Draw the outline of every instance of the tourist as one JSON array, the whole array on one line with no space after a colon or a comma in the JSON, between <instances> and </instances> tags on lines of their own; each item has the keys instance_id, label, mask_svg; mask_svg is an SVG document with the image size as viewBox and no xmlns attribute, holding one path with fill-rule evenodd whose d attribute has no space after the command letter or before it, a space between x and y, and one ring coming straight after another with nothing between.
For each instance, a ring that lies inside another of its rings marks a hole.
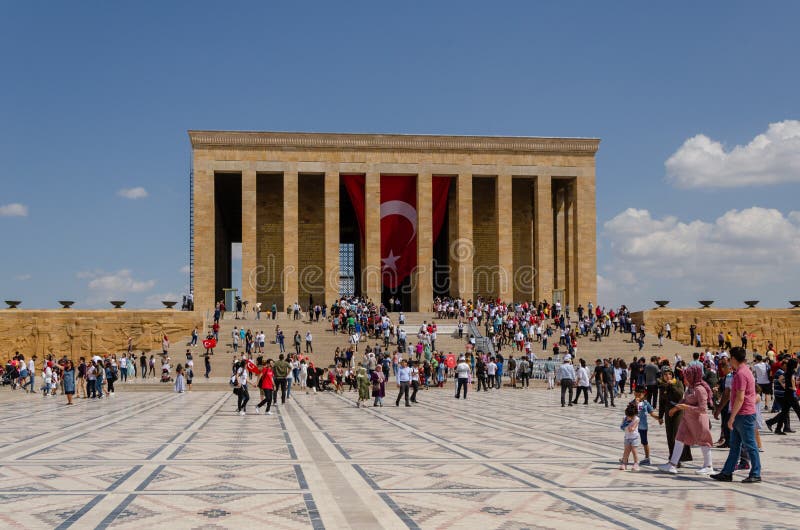
<instances>
[{"instance_id":1,"label":"tourist","mask_svg":"<svg viewBox=\"0 0 800 530\"><path fill-rule=\"evenodd\" d=\"M668 415L674 415L681 409L684 413L677 432L673 451L668 462L660 466L659 470L676 475L679 460L685 446L699 445L701 449L704 460L702 468L697 470L698 474L709 474L713 473L712 459L710 450L713 442L709 426L708 407L713 404L711 397L712 393L710 388L702 378L702 368L697 365L686 367L683 373L685 384L685 393L681 402L669 410Z\"/></svg>"},{"instance_id":2,"label":"tourist","mask_svg":"<svg viewBox=\"0 0 800 530\"><path fill-rule=\"evenodd\" d=\"M769 410L769 398L772 394L772 384L769 378L770 367L763 359L761 355L755 355L756 364L752 365L758 392L764 404L764 410Z\"/></svg>"},{"instance_id":3,"label":"tourist","mask_svg":"<svg viewBox=\"0 0 800 530\"><path fill-rule=\"evenodd\" d=\"M761 482L761 471L760 458L755 438L757 404L756 399L755 380L753 375L746 363L746 351L740 347L730 349L730 360L734 373L731 389L731 402L730 417L727 424L731 432L729 454L721 472L712 476L714 480L730 482L743 447L746 451L750 462L749 475L741 482L746 483L754 483Z\"/></svg>"},{"instance_id":4,"label":"tourist","mask_svg":"<svg viewBox=\"0 0 800 530\"><path fill-rule=\"evenodd\" d=\"M635 393L635 397L632 403L635 403L637 407L639 423L638 429L642 447L644 448L645 456L641 461L641 465L650 465L650 449L648 441L648 415L659 420L659 416L655 413L651 404L645 399L646 395L646 388L638 388Z\"/></svg>"},{"instance_id":5,"label":"tourist","mask_svg":"<svg viewBox=\"0 0 800 530\"><path fill-rule=\"evenodd\" d=\"M88 363L86 367L86 373L85 377L86 381L86 398L97 399L96 373L97 369L96 362L92 358Z\"/></svg>"},{"instance_id":6,"label":"tourist","mask_svg":"<svg viewBox=\"0 0 800 530\"><path fill-rule=\"evenodd\" d=\"M265 415L273 415L270 409L273 401L274 381L273 361L270 357L266 362L265 366L261 370L258 382L258 386L263 396L263 398L255 408L256 414L260 414L260 408L266 406Z\"/></svg>"},{"instance_id":7,"label":"tourist","mask_svg":"<svg viewBox=\"0 0 800 530\"><path fill-rule=\"evenodd\" d=\"M386 376L382 370L376 370L371 373L372 395L374 398L373 407L383 407L383 399L385 396L385 386Z\"/></svg>"},{"instance_id":8,"label":"tourist","mask_svg":"<svg viewBox=\"0 0 800 530\"><path fill-rule=\"evenodd\" d=\"M280 387L281 393L281 404L285 404L287 393L287 378L290 377L290 368L288 363L284 359L284 354L280 353L278 359L273 368L276 385ZM275 388L273 395L273 404L277 404L277 388Z\"/></svg>"},{"instance_id":9,"label":"tourist","mask_svg":"<svg viewBox=\"0 0 800 530\"><path fill-rule=\"evenodd\" d=\"M601 372L602 380L602 386L603 396L602 400L606 409L609 405L609 400L610 398L611 407L615 407L614 398L615 390L614 392L615 382L615 370L609 359L603 359L603 367Z\"/></svg>"},{"instance_id":10,"label":"tourist","mask_svg":"<svg viewBox=\"0 0 800 530\"><path fill-rule=\"evenodd\" d=\"M308 394L307 382L308 378L308 367L304 358L299 364L299 380L300 390Z\"/></svg>"},{"instance_id":11,"label":"tourist","mask_svg":"<svg viewBox=\"0 0 800 530\"><path fill-rule=\"evenodd\" d=\"M184 373L186 380L186 387L187 391L191 391L192 387L192 383L194 376L193 368L193 364L190 358L185 367Z\"/></svg>"},{"instance_id":12,"label":"tourist","mask_svg":"<svg viewBox=\"0 0 800 530\"><path fill-rule=\"evenodd\" d=\"M247 373L245 361L240 361L234 365L235 371L231 379L234 384L233 394L237 395L237 413L241 416L246 416L246 406L249 399L249 393L247 387Z\"/></svg>"},{"instance_id":13,"label":"tourist","mask_svg":"<svg viewBox=\"0 0 800 530\"><path fill-rule=\"evenodd\" d=\"M566 357L558 370L558 379L560 380L561 390L561 406L564 407L566 403L565 398L566 393L568 392L569 396L568 402L571 407L573 404L572 400L573 396L573 387L575 380L575 372L573 366Z\"/></svg>"},{"instance_id":14,"label":"tourist","mask_svg":"<svg viewBox=\"0 0 800 530\"><path fill-rule=\"evenodd\" d=\"M629 455L632 455L633 461L632 471L639 471L639 466L637 448L640 444L639 417L636 404L632 401L627 407L625 411L625 418L620 427L624 432L624 450L620 465L620 470L627 471L628 459Z\"/></svg>"},{"instance_id":15,"label":"tourist","mask_svg":"<svg viewBox=\"0 0 800 530\"><path fill-rule=\"evenodd\" d=\"M417 393L419 389L420 385L420 376L419 361L412 361L409 363L410 369L411 383L411 394L410 401L413 403L417 403Z\"/></svg>"},{"instance_id":16,"label":"tourist","mask_svg":"<svg viewBox=\"0 0 800 530\"><path fill-rule=\"evenodd\" d=\"M176 367L176 375L175 379L174 388L175 392L180 393L184 393L186 389L186 381L184 375L184 370L182 365L178 364Z\"/></svg>"},{"instance_id":17,"label":"tourist","mask_svg":"<svg viewBox=\"0 0 800 530\"><path fill-rule=\"evenodd\" d=\"M483 355L479 355L476 361L475 371L478 382L477 389L479 393L481 386L486 393L488 391L487 386L487 368L485 363L483 359Z\"/></svg>"},{"instance_id":18,"label":"tourist","mask_svg":"<svg viewBox=\"0 0 800 530\"><path fill-rule=\"evenodd\" d=\"M659 424L664 424L666 433L668 449L668 455L672 455L674 448L676 435L684 413L682 409L678 409L676 413L671 415L667 413L682 401L684 394L684 387L683 382L679 379L675 378L673 371L668 365L662 368L662 375L659 385L659 399L658 414ZM681 468L681 462L692 461L691 446L685 445L676 467Z\"/></svg>"},{"instance_id":19,"label":"tourist","mask_svg":"<svg viewBox=\"0 0 800 530\"><path fill-rule=\"evenodd\" d=\"M591 386L588 369L586 367L586 363L584 359L579 359L579 366L576 371L576 392L575 397L572 403L576 405L582 392L584 396L584 405L588 405L588 391L590 390Z\"/></svg>"},{"instance_id":20,"label":"tourist","mask_svg":"<svg viewBox=\"0 0 800 530\"><path fill-rule=\"evenodd\" d=\"M307 332L305 336L305 352L306 354L311 353L313 353L313 346L312 344L313 338L312 334L310 330L307 330ZM299 355L299 350L298 353Z\"/></svg>"},{"instance_id":21,"label":"tourist","mask_svg":"<svg viewBox=\"0 0 800 530\"><path fill-rule=\"evenodd\" d=\"M463 398L467 400L467 391L470 374L470 368L463 356L460 358L455 370L457 384L456 389L455 398L459 399L463 387Z\"/></svg>"},{"instance_id":22,"label":"tourist","mask_svg":"<svg viewBox=\"0 0 800 530\"><path fill-rule=\"evenodd\" d=\"M210 358L208 354L207 354L205 355L204 356L204 363L205 373L204 375L206 379L208 379L211 373L211 365Z\"/></svg>"},{"instance_id":23,"label":"tourist","mask_svg":"<svg viewBox=\"0 0 800 530\"><path fill-rule=\"evenodd\" d=\"M409 396L409 387L411 379L410 369L407 360L403 359L400 367L398 370L397 382L398 394L395 405L399 407L401 397L404 397L406 406L410 407Z\"/></svg>"},{"instance_id":24,"label":"tourist","mask_svg":"<svg viewBox=\"0 0 800 530\"><path fill-rule=\"evenodd\" d=\"M789 418L793 409L800 420L800 406L798 402L796 393L795 376L797 372L798 361L794 358L783 358L782 365L786 367L782 370L784 373L776 377L782 392L782 397L780 403L780 412L775 416L766 422L771 431L773 425L778 425L775 429L775 434L782 435L793 432L789 427Z\"/></svg>"},{"instance_id":25,"label":"tourist","mask_svg":"<svg viewBox=\"0 0 800 530\"><path fill-rule=\"evenodd\" d=\"M64 393L67 398L67 405L73 405L73 397L75 393L75 368L72 360L67 360L63 372L63 377L62 377L64 388Z\"/></svg>"},{"instance_id":26,"label":"tourist","mask_svg":"<svg viewBox=\"0 0 800 530\"><path fill-rule=\"evenodd\" d=\"M357 369L356 376L358 392L357 407L361 407L362 402L365 402L370 396L370 376L368 376L366 368L359 362Z\"/></svg>"},{"instance_id":27,"label":"tourist","mask_svg":"<svg viewBox=\"0 0 800 530\"><path fill-rule=\"evenodd\" d=\"M531 372L531 364L526 357L522 357L519 363L518 370L518 376L520 380L520 388L529 388Z\"/></svg>"}]
</instances>

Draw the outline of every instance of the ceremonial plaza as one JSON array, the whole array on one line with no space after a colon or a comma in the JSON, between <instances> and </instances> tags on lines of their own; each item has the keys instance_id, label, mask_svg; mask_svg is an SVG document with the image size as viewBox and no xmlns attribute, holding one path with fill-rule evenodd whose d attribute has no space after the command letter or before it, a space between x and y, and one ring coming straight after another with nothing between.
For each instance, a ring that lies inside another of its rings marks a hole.
<instances>
[{"instance_id":1,"label":"ceremonial plaza","mask_svg":"<svg viewBox=\"0 0 800 530\"><path fill-rule=\"evenodd\" d=\"M595 159L601 140L578 138L192 131L190 290L180 311L167 299L162 310L128 308L118 299L114 309L84 309L62 300L62 309L20 309L13 299L0 313L0 351L7 356L0 402L0 495L6 503L0 517L2 528L114 528L511 529L596 527L613 529L796 528L800 521L797 443L770 379L760 385L758 445L724 470L730 449L744 444L727 424L733 399L723 391L732 355L767 356L755 370L791 370L787 351L800 347L800 309L691 309L610 307L598 300ZM684 423L702 431L702 440L684 436Z\"/></svg>"}]
</instances>

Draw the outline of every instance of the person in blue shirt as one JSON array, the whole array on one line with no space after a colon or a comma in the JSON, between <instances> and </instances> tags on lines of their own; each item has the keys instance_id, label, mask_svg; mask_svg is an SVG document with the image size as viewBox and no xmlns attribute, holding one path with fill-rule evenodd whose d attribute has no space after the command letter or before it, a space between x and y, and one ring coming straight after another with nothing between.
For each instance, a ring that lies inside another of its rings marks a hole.
<instances>
[{"instance_id":1,"label":"person in blue shirt","mask_svg":"<svg viewBox=\"0 0 800 530\"><path fill-rule=\"evenodd\" d=\"M503 370L504 360L502 356L498 354L496 358L496 364L497 368L495 376L496 380L496 388L499 390L502 386L502 382Z\"/></svg>"},{"instance_id":2,"label":"person in blue shirt","mask_svg":"<svg viewBox=\"0 0 800 530\"><path fill-rule=\"evenodd\" d=\"M645 399L647 391L647 387L637 387L635 391L635 398L633 402L637 405L639 421L638 428L642 446L645 452L645 458L639 462L642 465L650 465L650 450L648 442L648 415L657 420L660 418L654 410L651 404Z\"/></svg>"}]
</instances>

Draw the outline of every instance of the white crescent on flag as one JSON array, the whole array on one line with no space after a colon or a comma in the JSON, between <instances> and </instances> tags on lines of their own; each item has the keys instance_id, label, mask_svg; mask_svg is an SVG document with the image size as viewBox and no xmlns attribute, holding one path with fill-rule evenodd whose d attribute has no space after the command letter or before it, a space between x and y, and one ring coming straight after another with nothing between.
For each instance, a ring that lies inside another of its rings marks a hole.
<instances>
[{"instance_id":1,"label":"white crescent on flag","mask_svg":"<svg viewBox=\"0 0 800 530\"><path fill-rule=\"evenodd\" d=\"M407 219L411 224L413 228L413 233L409 239L409 243L413 240L416 235L417 229L417 211L412 205L406 202L397 200L392 200L381 203L380 214L380 218L382 219L387 216L392 215L399 215Z\"/></svg>"}]
</instances>

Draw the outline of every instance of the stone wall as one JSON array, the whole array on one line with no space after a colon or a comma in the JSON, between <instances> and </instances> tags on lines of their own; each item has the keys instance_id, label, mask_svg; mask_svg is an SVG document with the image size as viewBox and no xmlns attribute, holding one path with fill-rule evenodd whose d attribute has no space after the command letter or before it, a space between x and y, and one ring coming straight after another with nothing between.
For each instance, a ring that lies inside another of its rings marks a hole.
<instances>
[{"instance_id":1,"label":"stone wall","mask_svg":"<svg viewBox=\"0 0 800 530\"><path fill-rule=\"evenodd\" d=\"M74 359L92 354L106 354L126 350L129 337L133 339L133 347L137 350L160 350L162 338L166 334L171 342L171 349L183 347L195 326L203 334L203 313L168 310L28 310L10 309L0 311L0 353L3 363L17 351L27 358L35 354L41 359L46 353L64 354Z\"/></svg>"},{"instance_id":2,"label":"stone wall","mask_svg":"<svg viewBox=\"0 0 800 530\"><path fill-rule=\"evenodd\" d=\"M311 294L315 303L324 303L325 281L323 266L325 262L325 226L324 175L300 175L298 207L298 269L299 273L298 300L304 307L308 302Z\"/></svg>"},{"instance_id":3,"label":"stone wall","mask_svg":"<svg viewBox=\"0 0 800 530\"><path fill-rule=\"evenodd\" d=\"M644 323L648 334L655 335L660 327L669 322L672 330L673 339L685 344L690 342L690 327L693 323L700 334L704 346L716 347L718 334L729 332L734 336L733 345L740 345L740 337L744 331L755 336L749 340L748 349L764 352L770 340L779 351L785 349L796 352L800 347L800 309L699 309L655 309L632 313L633 320L638 324Z\"/></svg>"}]
</instances>

